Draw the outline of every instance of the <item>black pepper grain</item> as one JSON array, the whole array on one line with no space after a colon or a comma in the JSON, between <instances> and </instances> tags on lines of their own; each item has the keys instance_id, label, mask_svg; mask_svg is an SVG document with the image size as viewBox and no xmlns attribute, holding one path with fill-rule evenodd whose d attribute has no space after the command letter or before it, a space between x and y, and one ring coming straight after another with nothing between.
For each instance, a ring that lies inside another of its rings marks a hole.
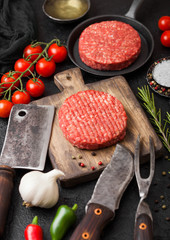
<instances>
[{"instance_id":1,"label":"black pepper grain","mask_svg":"<svg viewBox=\"0 0 170 240\"><path fill-rule=\"evenodd\" d=\"M92 156L96 156L96 153L94 152L91 153Z\"/></svg>"},{"instance_id":2,"label":"black pepper grain","mask_svg":"<svg viewBox=\"0 0 170 240\"><path fill-rule=\"evenodd\" d=\"M158 204L160 202L157 200L155 200L155 203Z\"/></svg>"}]
</instances>

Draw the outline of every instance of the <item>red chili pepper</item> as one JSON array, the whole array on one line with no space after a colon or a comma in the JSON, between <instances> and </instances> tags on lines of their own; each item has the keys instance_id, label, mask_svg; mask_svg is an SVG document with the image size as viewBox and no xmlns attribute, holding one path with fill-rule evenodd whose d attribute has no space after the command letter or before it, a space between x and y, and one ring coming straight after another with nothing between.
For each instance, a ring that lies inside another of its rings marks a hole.
<instances>
[{"instance_id":1,"label":"red chili pepper","mask_svg":"<svg viewBox=\"0 0 170 240\"><path fill-rule=\"evenodd\" d=\"M24 232L25 240L43 240L43 233L42 229L38 224L38 218L39 217L35 216L31 224L29 224L26 228Z\"/></svg>"}]
</instances>

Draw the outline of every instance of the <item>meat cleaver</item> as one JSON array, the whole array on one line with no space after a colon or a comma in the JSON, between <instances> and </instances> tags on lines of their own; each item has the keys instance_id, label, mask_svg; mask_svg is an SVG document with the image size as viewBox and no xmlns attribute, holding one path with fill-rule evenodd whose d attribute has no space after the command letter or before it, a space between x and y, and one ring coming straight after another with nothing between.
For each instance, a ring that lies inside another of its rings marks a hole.
<instances>
[{"instance_id":1,"label":"meat cleaver","mask_svg":"<svg viewBox=\"0 0 170 240\"><path fill-rule=\"evenodd\" d=\"M121 145L117 143L114 153L110 162L104 170L100 176L97 182L90 200L86 206L86 214L71 236L70 240L99 240L102 231L104 227L108 222L114 218L115 214L115 210L119 208L120 200L126 188L130 182L134 175L134 164L132 155L128 149Z\"/></svg>"},{"instance_id":2,"label":"meat cleaver","mask_svg":"<svg viewBox=\"0 0 170 240\"><path fill-rule=\"evenodd\" d=\"M13 189L13 180L15 172L13 168L20 168L36 170L42 170L44 169L49 140L50 139L52 123L53 123L54 111L55 110L54 106L47 106L43 105L39 106L31 104L18 104L13 106L9 117L7 129L5 139L0 158L0 224L0 237L3 233L4 229L9 206L10 205L12 189Z\"/></svg>"}]
</instances>

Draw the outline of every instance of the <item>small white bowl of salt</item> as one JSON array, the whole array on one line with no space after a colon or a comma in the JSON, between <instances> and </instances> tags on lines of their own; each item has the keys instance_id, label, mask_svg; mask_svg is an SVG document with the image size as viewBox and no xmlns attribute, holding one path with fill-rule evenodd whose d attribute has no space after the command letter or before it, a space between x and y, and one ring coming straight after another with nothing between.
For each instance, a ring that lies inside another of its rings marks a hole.
<instances>
[{"instance_id":1,"label":"small white bowl of salt","mask_svg":"<svg viewBox=\"0 0 170 240\"><path fill-rule=\"evenodd\" d=\"M147 73L147 80L150 87L157 93L161 95L166 97L170 97L170 57L165 57L154 62L150 67Z\"/></svg>"}]
</instances>

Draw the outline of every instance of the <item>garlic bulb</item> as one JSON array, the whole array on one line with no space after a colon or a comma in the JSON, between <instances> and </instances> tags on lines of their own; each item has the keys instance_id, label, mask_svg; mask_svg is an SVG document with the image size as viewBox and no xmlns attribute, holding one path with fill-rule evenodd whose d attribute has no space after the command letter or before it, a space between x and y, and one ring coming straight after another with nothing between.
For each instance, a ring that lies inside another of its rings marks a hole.
<instances>
[{"instance_id":1,"label":"garlic bulb","mask_svg":"<svg viewBox=\"0 0 170 240\"><path fill-rule=\"evenodd\" d=\"M56 181L60 176L64 176L64 174L61 170L54 169L49 172L45 173L44 173L37 171L32 171L24 175L21 179L19 187L19 191L21 196L24 201L23 205L27 207L35 206L45 208L50 208L54 206L57 202L59 198L59 192L58 185Z\"/></svg>"}]
</instances>

